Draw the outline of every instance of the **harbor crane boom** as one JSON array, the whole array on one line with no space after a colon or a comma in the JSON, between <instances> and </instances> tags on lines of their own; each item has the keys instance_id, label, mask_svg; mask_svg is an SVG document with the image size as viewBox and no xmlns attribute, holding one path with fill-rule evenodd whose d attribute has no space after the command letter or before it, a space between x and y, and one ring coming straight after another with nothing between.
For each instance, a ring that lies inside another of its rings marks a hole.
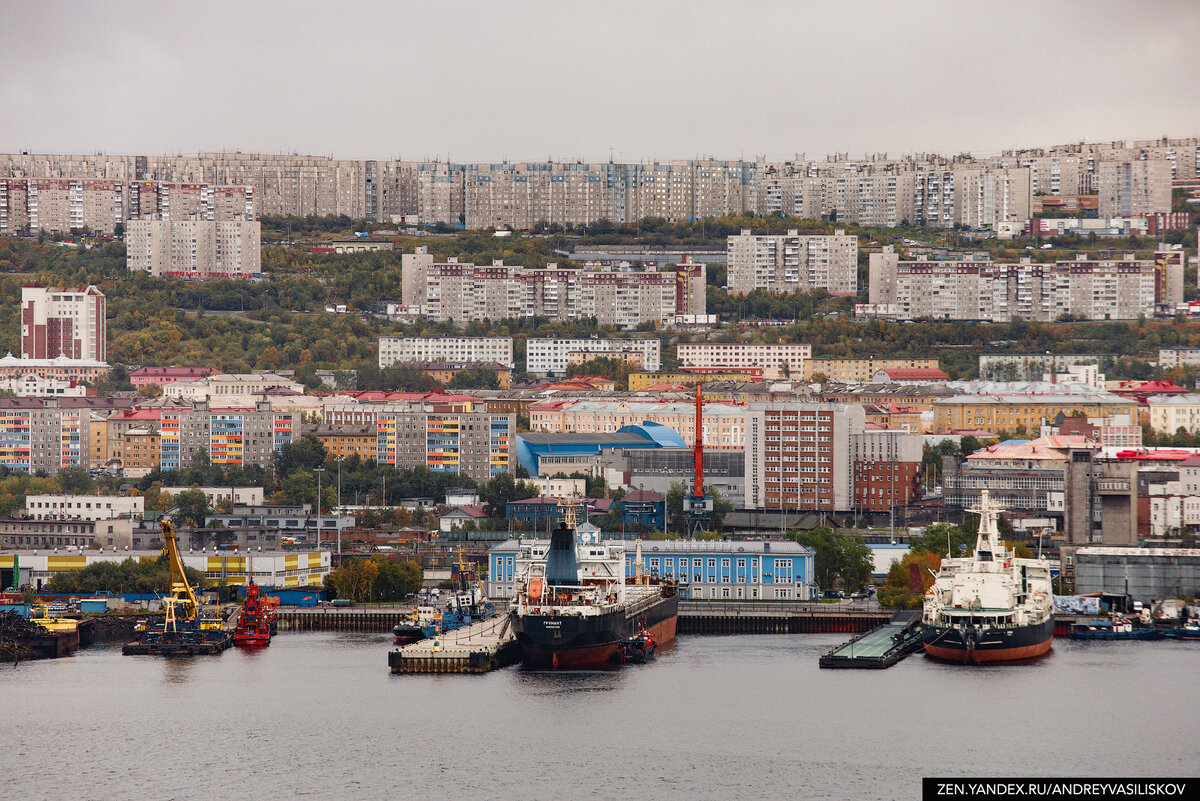
<instances>
[{"instance_id":1,"label":"harbor crane boom","mask_svg":"<svg viewBox=\"0 0 1200 801\"><path fill-rule=\"evenodd\" d=\"M198 599L188 580L179 552L176 534L172 523L164 518L160 523L164 546L164 554L168 557L169 577L168 595L164 600L166 614L165 627L172 631L176 630L176 621L180 620L191 623L197 619L199 607Z\"/></svg>"}]
</instances>

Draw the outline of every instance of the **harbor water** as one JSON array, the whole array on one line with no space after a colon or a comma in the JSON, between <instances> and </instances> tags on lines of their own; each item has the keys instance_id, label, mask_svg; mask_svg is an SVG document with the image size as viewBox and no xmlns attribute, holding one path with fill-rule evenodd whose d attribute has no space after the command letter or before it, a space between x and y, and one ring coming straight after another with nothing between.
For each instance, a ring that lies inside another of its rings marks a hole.
<instances>
[{"instance_id":1,"label":"harbor water","mask_svg":"<svg viewBox=\"0 0 1200 801\"><path fill-rule=\"evenodd\" d=\"M1050 656L1031 664L979 668L939 664L917 654L884 671L820 670L817 658L845 635L684 636L651 663L608 672L556 673L509 668L481 676L400 676L387 670L390 635L315 633L280 635L265 650L173 659L121 656L119 645L95 645L65 659L0 666L0 720L5 720L6 795L34 799L505 799L919 799L922 776L1194 776L1200 749L1195 723L1200 642L1081 643L1058 639Z\"/></svg>"}]
</instances>

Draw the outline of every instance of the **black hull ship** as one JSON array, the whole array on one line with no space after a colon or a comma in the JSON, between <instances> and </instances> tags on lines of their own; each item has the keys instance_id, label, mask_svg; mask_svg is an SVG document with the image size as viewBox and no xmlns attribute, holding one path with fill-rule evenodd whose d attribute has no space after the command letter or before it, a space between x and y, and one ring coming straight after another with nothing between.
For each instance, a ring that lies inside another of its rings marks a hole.
<instances>
[{"instance_id":1,"label":"black hull ship","mask_svg":"<svg viewBox=\"0 0 1200 801\"><path fill-rule=\"evenodd\" d=\"M577 542L573 525L564 525L552 534L549 546L543 554L536 543L525 546L518 570L510 624L528 667L551 669L597 669L632 660L630 642L645 637L656 647L674 642L679 601L674 583L653 581L641 570L640 543L635 577L626 580L624 543Z\"/></svg>"}]
</instances>

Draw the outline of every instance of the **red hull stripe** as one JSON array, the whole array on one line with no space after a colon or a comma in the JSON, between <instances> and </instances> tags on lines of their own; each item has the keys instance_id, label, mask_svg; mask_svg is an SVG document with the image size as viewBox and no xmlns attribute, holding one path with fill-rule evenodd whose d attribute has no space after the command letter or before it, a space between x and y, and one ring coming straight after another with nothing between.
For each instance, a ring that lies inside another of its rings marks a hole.
<instances>
[{"instance_id":1,"label":"red hull stripe","mask_svg":"<svg viewBox=\"0 0 1200 801\"><path fill-rule=\"evenodd\" d=\"M924 646L927 654L932 657L943 660L963 663L969 662L978 664L982 663L1028 659L1043 655L1051 650L1052 639L1048 639L1044 642L1022 647L994 649L978 648L973 651L969 651L959 648L947 648L928 644Z\"/></svg>"}]
</instances>

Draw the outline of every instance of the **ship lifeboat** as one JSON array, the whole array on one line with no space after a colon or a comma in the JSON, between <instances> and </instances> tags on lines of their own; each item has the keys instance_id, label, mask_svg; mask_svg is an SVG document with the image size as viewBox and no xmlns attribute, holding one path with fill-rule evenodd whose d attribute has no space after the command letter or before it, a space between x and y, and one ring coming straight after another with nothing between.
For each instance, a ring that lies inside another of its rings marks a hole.
<instances>
[{"instance_id":1,"label":"ship lifeboat","mask_svg":"<svg viewBox=\"0 0 1200 801\"><path fill-rule=\"evenodd\" d=\"M539 602L542 596L544 587L544 579L539 576L531 579L527 592L528 599L531 603L535 603Z\"/></svg>"}]
</instances>

